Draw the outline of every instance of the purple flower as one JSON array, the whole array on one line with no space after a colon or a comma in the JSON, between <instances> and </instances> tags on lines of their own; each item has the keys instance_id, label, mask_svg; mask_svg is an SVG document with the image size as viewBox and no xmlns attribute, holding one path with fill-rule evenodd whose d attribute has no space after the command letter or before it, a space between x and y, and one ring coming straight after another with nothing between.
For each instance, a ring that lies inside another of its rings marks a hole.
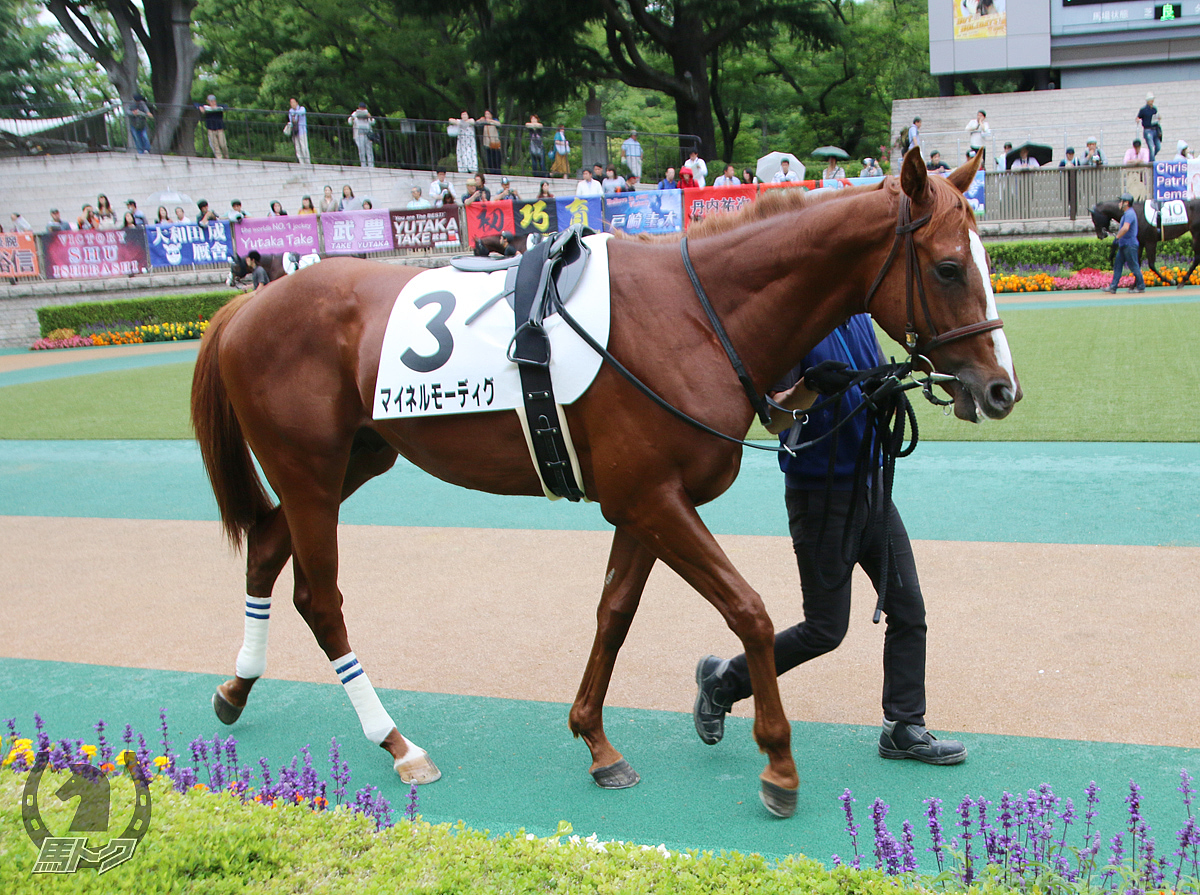
<instances>
[{"instance_id":1,"label":"purple flower","mask_svg":"<svg viewBox=\"0 0 1200 895\"><path fill-rule=\"evenodd\" d=\"M168 735L168 730L167 715L165 707L161 707L159 713L162 751L161 754L168 759L168 771L174 764L174 757Z\"/></svg>"},{"instance_id":2,"label":"purple flower","mask_svg":"<svg viewBox=\"0 0 1200 895\"><path fill-rule=\"evenodd\" d=\"M1191 785L1193 779L1186 769L1181 769L1180 775L1181 781L1181 785L1176 789L1183 794L1185 808L1188 816L1192 817L1192 799L1194 792Z\"/></svg>"},{"instance_id":3,"label":"purple flower","mask_svg":"<svg viewBox=\"0 0 1200 895\"><path fill-rule=\"evenodd\" d=\"M418 808L419 800L417 783L411 784L407 805L405 809L405 817L411 822L415 822L418 816Z\"/></svg>"},{"instance_id":4,"label":"purple flower","mask_svg":"<svg viewBox=\"0 0 1200 895\"><path fill-rule=\"evenodd\" d=\"M932 852L936 859L939 872L943 870L943 861L942 854L945 844L942 825L939 816L942 800L934 798L925 800L927 820L933 846L928 850Z\"/></svg>"},{"instance_id":5,"label":"purple flower","mask_svg":"<svg viewBox=\"0 0 1200 895\"><path fill-rule=\"evenodd\" d=\"M852 810L852 804L856 801L848 787L839 798L842 803L847 822L845 829L850 836L855 856L852 865L855 869L859 869L861 858L857 843L857 836L860 828L854 821Z\"/></svg>"},{"instance_id":6,"label":"purple flower","mask_svg":"<svg viewBox=\"0 0 1200 895\"><path fill-rule=\"evenodd\" d=\"M888 875L899 875L901 860L899 845L887 829L886 818L890 807L878 797L873 803L871 811L874 829L876 868L885 870Z\"/></svg>"},{"instance_id":7,"label":"purple flower","mask_svg":"<svg viewBox=\"0 0 1200 895\"><path fill-rule=\"evenodd\" d=\"M915 857L914 832L912 823L907 819L902 822L901 851L901 871L906 872L915 872L917 868Z\"/></svg>"}]
</instances>

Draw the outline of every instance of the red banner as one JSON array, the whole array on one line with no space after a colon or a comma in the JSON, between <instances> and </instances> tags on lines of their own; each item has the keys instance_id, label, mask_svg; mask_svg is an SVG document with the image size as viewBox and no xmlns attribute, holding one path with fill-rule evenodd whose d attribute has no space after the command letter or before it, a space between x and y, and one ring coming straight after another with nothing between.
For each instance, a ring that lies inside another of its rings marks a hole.
<instances>
[{"instance_id":1,"label":"red banner","mask_svg":"<svg viewBox=\"0 0 1200 895\"><path fill-rule=\"evenodd\" d=\"M37 277L40 272L35 236L30 232L14 232L12 233L0 233L0 275L7 278L24 277Z\"/></svg>"},{"instance_id":2,"label":"red banner","mask_svg":"<svg viewBox=\"0 0 1200 895\"><path fill-rule=\"evenodd\" d=\"M514 204L510 199L505 201L477 202L464 206L467 224L468 245L473 245L475 240L481 237L499 235L503 230L511 233L516 231Z\"/></svg>"},{"instance_id":3,"label":"red banner","mask_svg":"<svg viewBox=\"0 0 1200 895\"><path fill-rule=\"evenodd\" d=\"M148 265L147 249L144 228L129 228L120 230L53 231L44 236L47 274L50 278L98 278L128 276L146 272Z\"/></svg>"},{"instance_id":4,"label":"red banner","mask_svg":"<svg viewBox=\"0 0 1200 895\"><path fill-rule=\"evenodd\" d=\"M708 187L683 190L683 213L685 230L693 222L709 216L736 211L754 200L757 194L757 187L752 184L727 187Z\"/></svg>"}]
</instances>

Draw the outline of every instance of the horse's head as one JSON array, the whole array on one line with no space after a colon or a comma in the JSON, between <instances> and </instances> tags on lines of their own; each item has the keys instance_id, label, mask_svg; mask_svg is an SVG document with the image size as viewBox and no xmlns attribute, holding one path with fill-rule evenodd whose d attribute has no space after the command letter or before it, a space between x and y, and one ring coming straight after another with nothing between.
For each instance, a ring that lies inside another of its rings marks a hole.
<instances>
[{"instance_id":1,"label":"horse's head","mask_svg":"<svg viewBox=\"0 0 1200 895\"><path fill-rule=\"evenodd\" d=\"M956 417L975 422L980 415L997 420L1006 416L1023 396L1003 329L986 327L987 321L999 321L990 279L988 257L976 228L975 217L964 195L971 185L980 166L982 152L946 177L929 176L919 150L911 150L905 157L899 179L900 188L909 201L912 222L928 216L928 221L914 230L915 263L910 271L905 251L899 252L890 280L893 299L870 310L890 336L902 342L910 321L917 335L916 353L927 358L938 371L957 377L943 385L953 398ZM910 303L904 277L913 278Z\"/></svg>"},{"instance_id":2,"label":"horse's head","mask_svg":"<svg viewBox=\"0 0 1200 895\"><path fill-rule=\"evenodd\" d=\"M1100 205L1093 205L1089 210L1091 218L1097 238L1102 240L1109 235L1109 227L1113 219L1112 215L1104 208Z\"/></svg>"}]
</instances>

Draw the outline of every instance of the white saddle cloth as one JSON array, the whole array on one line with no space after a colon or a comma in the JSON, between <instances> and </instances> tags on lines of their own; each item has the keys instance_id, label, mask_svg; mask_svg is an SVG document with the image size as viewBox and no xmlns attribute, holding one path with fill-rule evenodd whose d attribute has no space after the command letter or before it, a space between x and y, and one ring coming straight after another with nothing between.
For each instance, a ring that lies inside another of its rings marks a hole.
<instances>
[{"instance_id":1,"label":"white saddle cloth","mask_svg":"<svg viewBox=\"0 0 1200 895\"><path fill-rule=\"evenodd\" d=\"M395 301L384 335L374 398L373 419L384 419L508 410L523 407L518 367L505 356L515 328L511 296L495 302L467 326L466 321L505 289L506 270L475 274L446 267L422 272L407 283ZM550 370L557 404L570 405L587 390L603 361L556 313L543 321L551 343ZM610 322L610 300L606 233L583 238L591 252L578 285L566 302L567 309L597 343L607 347Z\"/></svg>"}]
</instances>

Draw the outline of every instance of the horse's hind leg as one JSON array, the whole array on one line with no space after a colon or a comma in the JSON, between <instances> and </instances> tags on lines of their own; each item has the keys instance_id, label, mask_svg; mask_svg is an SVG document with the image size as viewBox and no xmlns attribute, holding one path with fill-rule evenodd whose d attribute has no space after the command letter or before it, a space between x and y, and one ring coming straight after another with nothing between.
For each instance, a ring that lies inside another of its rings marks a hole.
<instances>
[{"instance_id":1,"label":"horse's hind leg","mask_svg":"<svg viewBox=\"0 0 1200 895\"><path fill-rule=\"evenodd\" d=\"M633 538L627 530L618 526L614 535L605 582L597 613L597 630L583 678L569 716L569 726L574 735L583 739L591 751L593 762L590 770L597 784L605 788L625 788L635 785L641 778L607 739L603 727L603 705L618 652L623 644L636 611L646 582L655 561L654 555Z\"/></svg>"}]
</instances>

